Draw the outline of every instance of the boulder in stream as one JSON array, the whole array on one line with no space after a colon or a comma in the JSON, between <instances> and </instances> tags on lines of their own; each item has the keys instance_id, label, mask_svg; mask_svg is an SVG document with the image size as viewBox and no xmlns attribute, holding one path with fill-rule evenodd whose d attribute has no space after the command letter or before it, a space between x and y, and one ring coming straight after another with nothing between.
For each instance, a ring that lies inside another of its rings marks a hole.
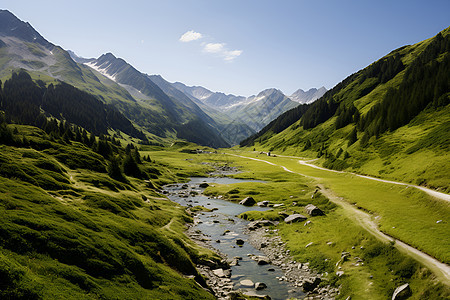
<instances>
[{"instance_id":1,"label":"boulder in stream","mask_svg":"<svg viewBox=\"0 0 450 300\"><path fill-rule=\"evenodd\" d=\"M255 289L257 290L261 290L267 288L267 285L265 283L261 282L257 282L255 285Z\"/></svg>"},{"instance_id":2,"label":"boulder in stream","mask_svg":"<svg viewBox=\"0 0 450 300\"><path fill-rule=\"evenodd\" d=\"M245 243L244 240L241 239L237 239L236 242L237 245L243 245Z\"/></svg>"},{"instance_id":3,"label":"boulder in stream","mask_svg":"<svg viewBox=\"0 0 450 300\"><path fill-rule=\"evenodd\" d=\"M255 259L256 262L257 260L258 265L266 265L270 263L269 257L268 259L266 256L257 256Z\"/></svg>"},{"instance_id":4,"label":"boulder in stream","mask_svg":"<svg viewBox=\"0 0 450 300\"><path fill-rule=\"evenodd\" d=\"M253 291L247 291L242 293L244 294L242 295L249 297L251 297L253 299L270 300L271 298L270 296L266 295L260 295Z\"/></svg>"},{"instance_id":5,"label":"boulder in stream","mask_svg":"<svg viewBox=\"0 0 450 300\"><path fill-rule=\"evenodd\" d=\"M245 288L245 287L249 288L253 288L254 286L254 285L253 281L252 281L248 279L244 280L242 280L240 281L240 285Z\"/></svg>"},{"instance_id":6,"label":"boulder in stream","mask_svg":"<svg viewBox=\"0 0 450 300\"><path fill-rule=\"evenodd\" d=\"M257 202L251 197L247 197L245 198L238 203L245 206L252 206Z\"/></svg>"}]
</instances>

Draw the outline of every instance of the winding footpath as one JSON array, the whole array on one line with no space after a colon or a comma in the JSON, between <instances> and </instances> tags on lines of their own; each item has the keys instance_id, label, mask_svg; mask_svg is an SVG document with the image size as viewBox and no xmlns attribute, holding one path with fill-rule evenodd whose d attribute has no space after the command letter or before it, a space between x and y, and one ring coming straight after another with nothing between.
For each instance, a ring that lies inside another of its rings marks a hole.
<instances>
[{"instance_id":1,"label":"winding footpath","mask_svg":"<svg viewBox=\"0 0 450 300\"><path fill-rule=\"evenodd\" d=\"M376 238L384 242L395 242L395 247L426 266L446 285L450 285L450 266L419 250L397 239L395 239L379 230L378 225L373 220L371 215L350 204L341 197L336 196L331 189L326 189L322 184L317 184L321 191L328 199L341 207L348 213L348 217L357 223ZM404 183L392 181L351 173L364 179L374 180L394 184L409 186L417 188L436 198L446 201L450 201L450 195L438 192L422 187ZM300 175L311 179L320 180L320 178L310 176L295 172L281 165L261 159L227 153L229 155L261 162L274 166L281 167L284 171ZM327 171L340 173L350 173L341 171L332 170L317 166L310 163L312 161L299 160L299 163L311 167ZM283 156L279 155L277 156L300 159L300 157Z\"/></svg>"},{"instance_id":2,"label":"winding footpath","mask_svg":"<svg viewBox=\"0 0 450 300\"><path fill-rule=\"evenodd\" d=\"M415 188L423 191L431 196L445 201L450 202L450 195L440 192L424 187L407 183L400 182L382 179L365 175L357 174L357 173L341 171L333 170L318 166L310 163L318 159L309 160L305 160L305 158L292 156L276 155L280 157L291 158L299 159L299 163L303 165L311 167L317 169L330 172L346 174L350 174L358 177L376 181L392 184L406 186Z\"/></svg>"}]
</instances>

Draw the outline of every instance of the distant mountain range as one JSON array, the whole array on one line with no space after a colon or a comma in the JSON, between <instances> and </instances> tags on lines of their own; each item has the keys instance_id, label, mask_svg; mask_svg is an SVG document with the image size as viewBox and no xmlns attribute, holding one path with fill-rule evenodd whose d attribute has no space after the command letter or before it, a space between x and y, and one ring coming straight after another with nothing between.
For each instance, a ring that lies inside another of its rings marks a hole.
<instances>
[{"instance_id":1,"label":"distant mountain range","mask_svg":"<svg viewBox=\"0 0 450 300\"><path fill-rule=\"evenodd\" d=\"M320 98L327 90L323 86L319 89L312 88L306 92L300 89L296 91L293 95L289 96L284 95L281 91L273 88L262 91L259 94L248 97L239 96L217 92L213 92L203 87L197 86L187 86L179 82L172 84L178 89L188 95L193 99L211 108L225 112L229 116L233 119L244 123L251 127L251 130L258 131L279 115L284 112L298 105L298 103L311 103Z\"/></svg>"},{"instance_id":2,"label":"distant mountain range","mask_svg":"<svg viewBox=\"0 0 450 300\"><path fill-rule=\"evenodd\" d=\"M107 53L96 59L79 57L72 51L67 51L49 42L43 37L29 24L20 20L7 10L0 10L0 78L7 79L12 70L25 69L40 79L49 83L55 80L61 80L91 94L107 104L114 106L139 128L146 132L150 139L161 143L165 140L184 139L198 144L216 147L224 147L237 144L242 140L258 131L282 113L302 103L309 103L319 98L327 89L312 89L306 92L299 90L290 97L285 96L281 91L274 89L265 90L255 96L247 97L231 95L211 91L203 87L189 87L179 82L173 83L168 82L158 75L148 75L139 71L124 60L116 57L111 53Z\"/></svg>"}]
</instances>

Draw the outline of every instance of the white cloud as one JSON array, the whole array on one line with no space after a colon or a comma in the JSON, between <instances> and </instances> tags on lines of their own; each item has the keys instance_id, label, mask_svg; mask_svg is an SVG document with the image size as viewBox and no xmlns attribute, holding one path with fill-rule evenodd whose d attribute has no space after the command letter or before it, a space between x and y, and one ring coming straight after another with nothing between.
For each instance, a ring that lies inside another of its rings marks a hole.
<instances>
[{"instance_id":1,"label":"white cloud","mask_svg":"<svg viewBox=\"0 0 450 300\"><path fill-rule=\"evenodd\" d=\"M203 51L209 53L217 54L225 60L230 62L234 60L237 57L241 55L243 51L241 50L229 50L225 47L225 43L209 43L204 45Z\"/></svg>"},{"instance_id":2,"label":"white cloud","mask_svg":"<svg viewBox=\"0 0 450 300\"><path fill-rule=\"evenodd\" d=\"M189 42L200 39L204 36L201 33L191 30L189 31L188 31L181 36L179 40L182 42Z\"/></svg>"},{"instance_id":3,"label":"white cloud","mask_svg":"<svg viewBox=\"0 0 450 300\"><path fill-rule=\"evenodd\" d=\"M241 50L231 50L227 49L225 43L208 43L204 42L200 44L203 49L203 52L213 54L223 59L228 62L232 61L244 52ZM201 33L190 30L183 34L179 39L179 41L184 42L189 42L201 39L205 37Z\"/></svg>"},{"instance_id":4,"label":"white cloud","mask_svg":"<svg viewBox=\"0 0 450 300\"><path fill-rule=\"evenodd\" d=\"M210 53L219 53L224 51L224 48L225 44L223 43L209 43L204 46L204 51Z\"/></svg>"},{"instance_id":5,"label":"white cloud","mask_svg":"<svg viewBox=\"0 0 450 300\"><path fill-rule=\"evenodd\" d=\"M227 61L231 61L235 59L237 57L241 55L243 51L241 50L234 50L230 51L227 51L226 50L224 59Z\"/></svg>"}]
</instances>

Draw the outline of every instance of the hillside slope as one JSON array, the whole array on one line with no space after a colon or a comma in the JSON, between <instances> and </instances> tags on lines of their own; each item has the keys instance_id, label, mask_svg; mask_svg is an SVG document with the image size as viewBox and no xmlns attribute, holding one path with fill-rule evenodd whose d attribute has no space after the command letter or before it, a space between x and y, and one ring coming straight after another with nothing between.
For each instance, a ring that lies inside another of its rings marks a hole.
<instances>
[{"instance_id":1,"label":"hillside slope","mask_svg":"<svg viewBox=\"0 0 450 300\"><path fill-rule=\"evenodd\" d=\"M0 216L0 299L7 299L181 299L213 299L212 295L202 288L205 284L194 265L204 258L218 259L211 253L199 248L183 234L185 223L192 220L182 207L161 198L156 189L163 184L184 179L163 165L146 157L142 158L133 144L123 148L118 141L106 136L97 137L70 124L62 122L57 126L45 126L45 130L32 126L5 123L5 117L0 113ZM0 95L10 94L8 89Z\"/></svg>"},{"instance_id":2,"label":"hillside slope","mask_svg":"<svg viewBox=\"0 0 450 300\"><path fill-rule=\"evenodd\" d=\"M294 109L282 115L256 135L242 142L240 146L250 146L275 152L320 159L316 162L328 168L349 170L381 177L416 183L445 191L450 191L450 181L448 174L450 156L449 152L450 142L450 81L449 77L450 61L450 29L447 28L434 37L414 45L399 48L362 70L349 76L306 109Z\"/></svg>"}]
</instances>

